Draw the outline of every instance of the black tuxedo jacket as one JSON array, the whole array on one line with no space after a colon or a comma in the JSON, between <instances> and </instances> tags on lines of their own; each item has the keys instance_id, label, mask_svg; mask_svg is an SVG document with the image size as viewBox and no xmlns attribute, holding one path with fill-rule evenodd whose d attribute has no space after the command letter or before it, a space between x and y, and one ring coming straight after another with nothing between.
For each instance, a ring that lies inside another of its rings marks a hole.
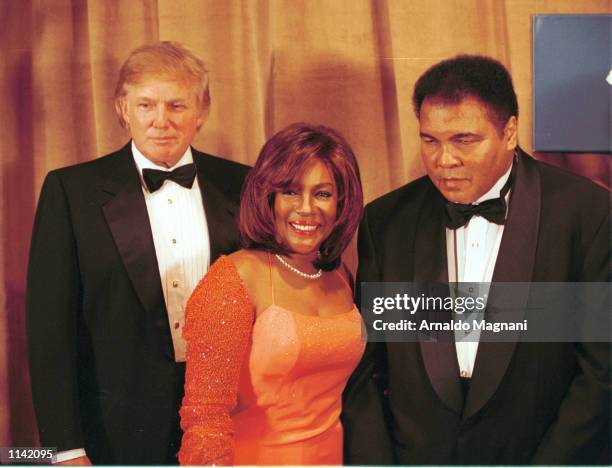
<instances>
[{"instance_id":1,"label":"black tuxedo jacket","mask_svg":"<svg viewBox=\"0 0 612 468\"><path fill-rule=\"evenodd\" d=\"M49 172L43 184L34 225L29 264L27 298L27 321L32 391L42 445L56 447L59 451L83 447L94 464L162 464L167 462L170 440L178 430L178 408L183 390L184 366L175 365L171 336L151 230L139 176L129 144L117 152L89 162ZM193 150L209 231L212 263L220 254L232 252L240 246L236 222L241 188L248 167L198 152Z\"/></svg>"},{"instance_id":2,"label":"black tuxedo jacket","mask_svg":"<svg viewBox=\"0 0 612 468\"><path fill-rule=\"evenodd\" d=\"M469 390L465 399L462 394L454 342L370 343L346 390L343 415L346 462L352 464L584 464L610 461L610 343L494 343L481 341ZM607 191L584 179L536 161L519 150L517 174L501 245L494 271L493 282L549 282L610 281L610 199ZM447 280L445 230L442 219L445 200L426 176L370 203L360 228L358 280L375 282Z\"/></svg>"}]
</instances>

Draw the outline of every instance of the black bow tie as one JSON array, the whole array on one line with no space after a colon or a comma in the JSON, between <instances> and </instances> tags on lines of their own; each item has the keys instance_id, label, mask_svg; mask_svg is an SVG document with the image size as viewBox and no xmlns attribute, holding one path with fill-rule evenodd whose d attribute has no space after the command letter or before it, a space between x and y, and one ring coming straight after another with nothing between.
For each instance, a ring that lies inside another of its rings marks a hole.
<instances>
[{"instance_id":1,"label":"black bow tie","mask_svg":"<svg viewBox=\"0 0 612 468\"><path fill-rule=\"evenodd\" d=\"M488 200L477 205L453 203L450 202L446 204L446 208L445 225L450 229L456 229L465 225L475 214L483 217L489 221L499 225L503 225L505 221L506 209L506 204L504 199L500 197L495 199Z\"/></svg>"},{"instance_id":2,"label":"black bow tie","mask_svg":"<svg viewBox=\"0 0 612 468\"><path fill-rule=\"evenodd\" d=\"M165 180L171 180L187 188L191 188L193 184L196 174L196 168L194 162L177 168L172 171L165 171L154 169L143 169L142 173L144 181L148 189L151 193L159 189L163 184Z\"/></svg>"},{"instance_id":3,"label":"black bow tie","mask_svg":"<svg viewBox=\"0 0 612 468\"><path fill-rule=\"evenodd\" d=\"M447 202L445 208L445 217L444 221L447 228L452 229L456 229L467 224L474 215L482 216L489 221L502 226L505 222L507 204L505 198L511 187L513 177L514 167L509 177L502 189L499 198L491 199L476 205Z\"/></svg>"}]
</instances>

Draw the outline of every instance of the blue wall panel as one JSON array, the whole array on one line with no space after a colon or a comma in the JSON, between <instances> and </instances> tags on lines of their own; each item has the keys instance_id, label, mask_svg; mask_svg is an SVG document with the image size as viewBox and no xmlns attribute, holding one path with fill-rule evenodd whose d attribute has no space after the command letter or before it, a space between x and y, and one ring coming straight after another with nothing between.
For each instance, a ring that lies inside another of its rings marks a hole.
<instances>
[{"instance_id":1,"label":"blue wall panel","mask_svg":"<svg viewBox=\"0 0 612 468\"><path fill-rule=\"evenodd\" d=\"M612 86L606 79L610 73L611 82L612 50L611 41L612 15L535 15L533 19L533 43L534 149L539 151L584 152L611 152L611 128Z\"/></svg>"}]
</instances>

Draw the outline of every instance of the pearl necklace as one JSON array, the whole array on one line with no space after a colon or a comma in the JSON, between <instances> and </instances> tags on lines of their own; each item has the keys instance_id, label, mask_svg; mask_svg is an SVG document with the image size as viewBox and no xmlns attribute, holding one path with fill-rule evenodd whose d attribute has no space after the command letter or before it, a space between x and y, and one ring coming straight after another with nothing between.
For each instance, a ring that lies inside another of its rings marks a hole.
<instances>
[{"instance_id":1,"label":"pearl necklace","mask_svg":"<svg viewBox=\"0 0 612 468\"><path fill-rule=\"evenodd\" d=\"M276 258L281 264L294 273L302 277L310 280L314 280L319 279L322 275L322 269L319 269L316 273L312 274L307 274L309 273L304 272L293 266L283 259L283 257L278 254L273 254Z\"/></svg>"}]
</instances>

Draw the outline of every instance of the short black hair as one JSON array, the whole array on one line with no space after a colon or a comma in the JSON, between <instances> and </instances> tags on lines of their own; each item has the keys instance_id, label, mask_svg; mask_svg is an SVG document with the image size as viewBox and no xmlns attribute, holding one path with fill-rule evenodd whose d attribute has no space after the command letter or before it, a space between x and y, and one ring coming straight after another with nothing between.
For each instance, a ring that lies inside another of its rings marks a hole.
<instances>
[{"instance_id":1,"label":"short black hair","mask_svg":"<svg viewBox=\"0 0 612 468\"><path fill-rule=\"evenodd\" d=\"M464 99L472 97L480 101L488 108L491 121L501 132L511 115L518 118L518 104L511 77L506 68L498 61L490 57L475 55L458 55L458 56L439 62L428 69L416 82L413 94L413 105L416 116L420 117L421 106L426 98L432 98L446 104L458 104Z\"/></svg>"}]
</instances>

